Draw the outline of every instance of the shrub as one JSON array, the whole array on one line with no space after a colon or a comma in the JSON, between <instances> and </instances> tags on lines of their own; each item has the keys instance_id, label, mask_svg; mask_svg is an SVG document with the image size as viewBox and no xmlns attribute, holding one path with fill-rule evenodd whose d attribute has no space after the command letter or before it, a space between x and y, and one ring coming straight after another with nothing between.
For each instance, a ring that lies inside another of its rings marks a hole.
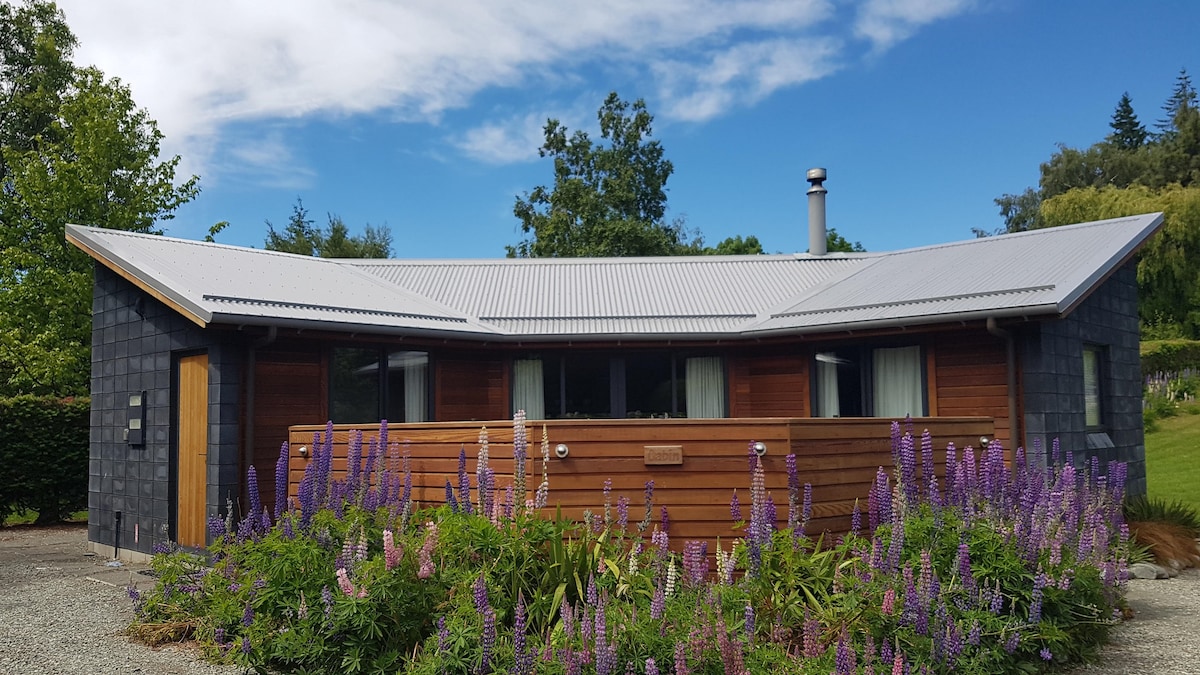
<instances>
[{"instance_id":1,"label":"shrub","mask_svg":"<svg viewBox=\"0 0 1200 675\"><path fill-rule=\"evenodd\" d=\"M933 439L893 431L894 471L880 469L863 509L855 507L852 531L833 544L806 536L812 490L800 483L794 455L788 457L787 527L780 527L761 461L749 450L750 504L730 503L742 537L733 543L671 542L669 518L653 509L653 480L646 485L642 523L629 522L629 500L619 498L615 510L606 484L603 509L577 523L543 517L548 478L527 499L525 429L519 414L514 429L515 472L509 485L498 486L483 439L472 479L461 451L457 478L446 483L446 505L422 510L411 499L407 466L400 471L384 425L362 464L361 437L353 438L345 480L332 480L329 435L317 440L295 503L273 515L254 512L239 524L213 520L212 568L179 551L156 557L160 585L138 601L138 632L196 636L213 657L253 668L322 672L489 673L686 673L1035 672L1088 657L1119 616L1127 537L1121 514L1125 465L1074 464L1054 448L1054 468L1043 469L1018 449L1010 466L996 442L981 453L948 447L943 478L934 475ZM549 446L543 441L543 477ZM286 447L279 465L286 472Z\"/></svg>"},{"instance_id":2,"label":"shrub","mask_svg":"<svg viewBox=\"0 0 1200 675\"><path fill-rule=\"evenodd\" d=\"M1141 370L1144 376L1162 372L1178 372L1190 369L1200 369L1200 341L1184 339L1145 340L1140 344Z\"/></svg>"},{"instance_id":3,"label":"shrub","mask_svg":"<svg viewBox=\"0 0 1200 675\"><path fill-rule=\"evenodd\" d=\"M0 476L0 523L13 513L28 510L38 512L37 525L58 522L87 505L90 401L85 398L66 399L32 396L20 396L0 399L0 464L4 469Z\"/></svg>"}]
</instances>

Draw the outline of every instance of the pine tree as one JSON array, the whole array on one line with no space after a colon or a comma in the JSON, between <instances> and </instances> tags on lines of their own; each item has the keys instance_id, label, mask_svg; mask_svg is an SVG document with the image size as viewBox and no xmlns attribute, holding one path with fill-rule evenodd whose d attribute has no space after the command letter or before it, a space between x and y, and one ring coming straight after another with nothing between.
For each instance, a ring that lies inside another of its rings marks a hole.
<instances>
[{"instance_id":1,"label":"pine tree","mask_svg":"<svg viewBox=\"0 0 1200 675\"><path fill-rule=\"evenodd\" d=\"M1109 142L1118 148L1130 150L1138 148L1146 143L1148 136L1147 130L1138 120L1127 91L1122 96L1113 114L1110 126L1114 131L1109 137Z\"/></svg>"},{"instance_id":2,"label":"pine tree","mask_svg":"<svg viewBox=\"0 0 1200 675\"><path fill-rule=\"evenodd\" d=\"M1176 132L1176 118L1182 108L1197 109L1197 92L1190 81L1190 77L1185 68L1181 68L1173 93L1163 106L1163 110L1166 114L1164 118L1159 120L1155 124L1159 136L1170 136Z\"/></svg>"}]
</instances>

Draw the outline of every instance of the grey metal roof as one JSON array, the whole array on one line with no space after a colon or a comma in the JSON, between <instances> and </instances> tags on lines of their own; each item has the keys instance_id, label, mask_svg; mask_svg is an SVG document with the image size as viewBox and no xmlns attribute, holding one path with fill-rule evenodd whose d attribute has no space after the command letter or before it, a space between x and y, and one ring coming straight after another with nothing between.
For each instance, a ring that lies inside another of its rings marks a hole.
<instances>
[{"instance_id":1,"label":"grey metal roof","mask_svg":"<svg viewBox=\"0 0 1200 675\"><path fill-rule=\"evenodd\" d=\"M873 326L903 326L981 317L1062 315L1070 309L1161 227L1160 213L877 254L588 259L405 260L328 260L230 246L70 225L67 238L108 266L164 298L201 324L222 323L321 327L340 330L449 335L490 340L695 339L813 333Z\"/></svg>"}]
</instances>

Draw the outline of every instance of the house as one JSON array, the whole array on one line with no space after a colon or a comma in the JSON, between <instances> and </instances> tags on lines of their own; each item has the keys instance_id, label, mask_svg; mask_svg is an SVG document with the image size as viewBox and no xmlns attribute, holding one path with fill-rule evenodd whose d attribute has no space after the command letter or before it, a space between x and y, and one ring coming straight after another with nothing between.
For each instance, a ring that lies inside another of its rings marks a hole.
<instances>
[{"instance_id":1,"label":"house","mask_svg":"<svg viewBox=\"0 0 1200 675\"><path fill-rule=\"evenodd\" d=\"M166 540L204 546L204 521L244 498L243 470L254 464L268 504L281 440L311 438L309 425L390 423L394 438L423 439L430 500L459 449L486 422L499 439L516 409L546 423L553 443L573 447L563 471L622 472L617 489L633 489L651 472L679 471L673 488L693 501L696 522L713 520L728 501L728 480L700 464L700 456L743 456L749 440L825 448L805 466L848 477L823 515L843 520L886 453L887 420L906 417L966 443L991 434L1005 446L1047 447L1055 437L1073 451L1128 462L1128 490L1145 492L1134 254L1163 223L1159 213L883 253L782 255L624 259L333 260L71 225L66 238L95 259L89 541L99 553L137 555ZM603 460L622 443L631 448L620 461L586 463L586 446ZM844 458L868 445L867 437L877 437L885 450L852 462ZM823 217L817 217L811 239L823 243ZM652 466L652 448L658 458L685 466ZM778 463L785 454L777 444L768 454Z\"/></svg>"}]
</instances>

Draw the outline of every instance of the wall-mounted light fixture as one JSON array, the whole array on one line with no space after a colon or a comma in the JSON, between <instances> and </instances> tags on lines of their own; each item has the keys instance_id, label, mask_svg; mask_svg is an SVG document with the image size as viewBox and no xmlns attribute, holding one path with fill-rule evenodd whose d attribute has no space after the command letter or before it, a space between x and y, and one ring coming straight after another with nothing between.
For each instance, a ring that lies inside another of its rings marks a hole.
<instances>
[{"instance_id":1,"label":"wall-mounted light fixture","mask_svg":"<svg viewBox=\"0 0 1200 675\"><path fill-rule=\"evenodd\" d=\"M991 441L985 436L981 436L979 440L981 448L986 449Z\"/></svg>"},{"instance_id":2,"label":"wall-mounted light fixture","mask_svg":"<svg viewBox=\"0 0 1200 675\"><path fill-rule=\"evenodd\" d=\"M556 457L560 459L564 459L568 457L569 453L569 447L565 444L559 443L561 444L556 445L554 451Z\"/></svg>"},{"instance_id":3,"label":"wall-mounted light fixture","mask_svg":"<svg viewBox=\"0 0 1200 675\"><path fill-rule=\"evenodd\" d=\"M125 432L126 442L130 445L144 445L145 409L145 391L129 394L127 425Z\"/></svg>"},{"instance_id":4,"label":"wall-mounted light fixture","mask_svg":"<svg viewBox=\"0 0 1200 675\"><path fill-rule=\"evenodd\" d=\"M302 457L306 457L308 455L308 451L307 446L301 445L297 450L298 454Z\"/></svg>"},{"instance_id":5,"label":"wall-mounted light fixture","mask_svg":"<svg viewBox=\"0 0 1200 675\"><path fill-rule=\"evenodd\" d=\"M765 455L767 451L767 447L765 443L760 441L753 443L752 448L756 455L760 457Z\"/></svg>"}]
</instances>

